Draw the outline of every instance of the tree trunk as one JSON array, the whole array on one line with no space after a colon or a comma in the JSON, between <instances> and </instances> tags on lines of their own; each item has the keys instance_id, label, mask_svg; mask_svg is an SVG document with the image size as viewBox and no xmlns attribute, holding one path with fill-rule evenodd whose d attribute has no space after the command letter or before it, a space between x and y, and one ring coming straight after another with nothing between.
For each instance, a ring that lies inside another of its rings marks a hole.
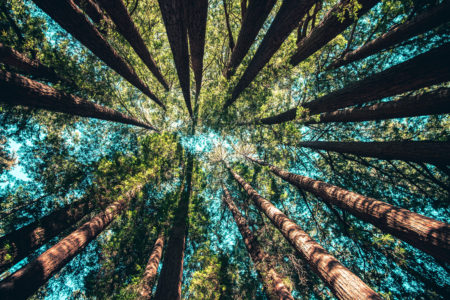
<instances>
[{"instance_id":1,"label":"tree trunk","mask_svg":"<svg viewBox=\"0 0 450 300\"><path fill-rule=\"evenodd\" d=\"M243 17L242 23L235 47L232 50L231 57L224 71L224 76L228 79L234 74L235 70L240 64L253 43L268 16L276 2L276 0L251 0L248 7L247 12Z\"/></svg>"},{"instance_id":2,"label":"tree trunk","mask_svg":"<svg viewBox=\"0 0 450 300\"><path fill-rule=\"evenodd\" d=\"M87 117L116 122L133 125L152 130L158 131L154 127L135 118L121 113L115 110L102 106L90 101L80 98L76 96L59 91L49 86L18 75L0 70L0 89L4 90L0 97L0 103L5 103L9 105L16 106L20 105L23 106L70 114L83 117Z\"/></svg>"},{"instance_id":3,"label":"tree trunk","mask_svg":"<svg viewBox=\"0 0 450 300\"><path fill-rule=\"evenodd\" d=\"M355 21L354 16L351 16L348 12L344 13L343 20L339 18L348 7L350 5L355 2L349 0L342 0L328 12L320 24L315 27L305 38L301 39L297 45L298 48L290 60L290 63L294 66L298 64L320 49L342 32ZM357 13L358 18L370 10L373 6L379 2L379 0L359 0L358 2L361 6Z\"/></svg>"},{"instance_id":4,"label":"tree trunk","mask_svg":"<svg viewBox=\"0 0 450 300\"><path fill-rule=\"evenodd\" d=\"M127 9L122 0L96 0L109 15L116 26L119 32L129 43L137 54L156 78L164 87L167 91L169 89L168 85L152 57L145 43L130 16Z\"/></svg>"},{"instance_id":5,"label":"tree trunk","mask_svg":"<svg viewBox=\"0 0 450 300\"><path fill-rule=\"evenodd\" d=\"M99 27L103 26L102 22L103 23L109 22L107 18L103 13L99 5L92 0L74 0L74 1L77 5L79 7L86 13L93 23Z\"/></svg>"},{"instance_id":6,"label":"tree trunk","mask_svg":"<svg viewBox=\"0 0 450 300\"><path fill-rule=\"evenodd\" d=\"M393 26L390 30L379 37L352 51L345 54L343 57L339 58L328 67L327 70L334 69L352 62L363 59L367 57L389 48L412 37L426 32L450 20L450 3L445 1L443 3L429 10L402 24Z\"/></svg>"},{"instance_id":7,"label":"tree trunk","mask_svg":"<svg viewBox=\"0 0 450 300\"><path fill-rule=\"evenodd\" d=\"M238 97L243 90L250 85L250 84L257 75L270 60L275 53L281 46L284 41L296 27L307 11L311 8L315 1L311 0L300 1L296 0L284 0L278 12L255 54L247 68L232 92L232 96L227 101L224 106L225 111Z\"/></svg>"},{"instance_id":8,"label":"tree trunk","mask_svg":"<svg viewBox=\"0 0 450 300\"><path fill-rule=\"evenodd\" d=\"M445 165L450 165L450 142L418 141L402 141L380 142L334 142L313 141L309 142L302 142L298 143L298 146L321 150L352 154L364 157L372 157L384 160L401 160L422 163L430 163L438 166Z\"/></svg>"},{"instance_id":9,"label":"tree trunk","mask_svg":"<svg viewBox=\"0 0 450 300\"><path fill-rule=\"evenodd\" d=\"M231 28L229 18L228 10L226 0L223 0L223 4L225 17L226 26L228 34L229 46L229 47L232 52L235 46L235 45Z\"/></svg>"},{"instance_id":10,"label":"tree trunk","mask_svg":"<svg viewBox=\"0 0 450 300\"><path fill-rule=\"evenodd\" d=\"M247 0L242 0L240 1L241 13L241 25L245 17L247 9Z\"/></svg>"},{"instance_id":11,"label":"tree trunk","mask_svg":"<svg viewBox=\"0 0 450 300\"><path fill-rule=\"evenodd\" d=\"M450 262L450 225L390 204L349 191L322 181L314 180L310 178L285 171L258 159L247 157L250 160L264 166L268 166L273 173L284 180L295 186L299 189L307 191L324 200L327 204L336 206L343 210L347 211L363 221L368 222L382 230L399 238L413 246L431 255L437 259L446 262Z\"/></svg>"},{"instance_id":12,"label":"tree trunk","mask_svg":"<svg viewBox=\"0 0 450 300\"><path fill-rule=\"evenodd\" d=\"M369 287L358 277L340 263L336 258L331 255L296 224L285 215L267 200L262 197L247 183L236 173L232 169L228 167L231 173L236 180L244 189L255 204L271 221L273 224L302 256L305 260L327 285L338 299L383 299Z\"/></svg>"},{"instance_id":13,"label":"tree trunk","mask_svg":"<svg viewBox=\"0 0 450 300\"><path fill-rule=\"evenodd\" d=\"M158 0L161 12L166 29L168 38L171 48L180 84L188 111L192 119L193 115L190 97L190 81L189 58L187 34L187 20L185 20L184 4L188 4L186 1L176 0Z\"/></svg>"},{"instance_id":14,"label":"tree trunk","mask_svg":"<svg viewBox=\"0 0 450 300\"><path fill-rule=\"evenodd\" d=\"M90 22L83 13L72 0L33 0L39 7L59 24L63 28L101 59L104 63L114 70L159 105L165 109L164 104L152 93L148 87L137 75L131 66L117 53L100 33Z\"/></svg>"},{"instance_id":15,"label":"tree trunk","mask_svg":"<svg viewBox=\"0 0 450 300\"><path fill-rule=\"evenodd\" d=\"M155 282L159 265L163 250L164 244L164 231L162 230L159 235L156 241L153 249L148 261L142 280L141 284L140 293L140 299L151 299L152 290Z\"/></svg>"},{"instance_id":16,"label":"tree trunk","mask_svg":"<svg viewBox=\"0 0 450 300\"><path fill-rule=\"evenodd\" d=\"M246 220L242 215L235 204L229 192L225 186L223 186L224 195L222 199L232 213L239 230L241 234L249 254L261 279L268 298L272 300L285 299L294 299L289 290L283 282L283 276L279 274L275 269L276 262L273 257L270 257L262 248L250 229Z\"/></svg>"}]
</instances>

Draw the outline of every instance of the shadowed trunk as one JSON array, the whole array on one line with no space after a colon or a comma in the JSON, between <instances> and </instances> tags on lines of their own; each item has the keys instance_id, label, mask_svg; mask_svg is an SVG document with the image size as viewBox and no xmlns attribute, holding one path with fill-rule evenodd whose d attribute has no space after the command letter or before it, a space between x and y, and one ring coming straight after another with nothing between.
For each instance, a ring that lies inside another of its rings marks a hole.
<instances>
[{"instance_id":1,"label":"shadowed trunk","mask_svg":"<svg viewBox=\"0 0 450 300\"><path fill-rule=\"evenodd\" d=\"M310 142L299 142L297 145L301 147L305 147L313 149L353 154L358 156L367 157L372 157L385 160L400 160L434 164L438 166L445 165L450 165L450 142L418 141L402 141L380 142L334 142L312 141Z\"/></svg>"},{"instance_id":2,"label":"shadowed trunk","mask_svg":"<svg viewBox=\"0 0 450 300\"><path fill-rule=\"evenodd\" d=\"M128 13L128 11L122 0L96 0L109 15L116 26L118 31L129 43L137 54L152 73L164 87L167 91L169 89L168 85L152 57L146 45L133 21Z\"/></svg>"},{"instance_id":3,"label":"shadowed trunk","mask_svg":"<svg viewBox=\"0 0 450 300\"><path fill-rule=\"evenodd\" d=\"M101 9L98 5L97 3L92 0L74 0L74 1L77 5L79 7L86 13L95 25L100 26L101 26L108 21L107 17L104 15Z\"/></svg>"},{"instance_id":4,"label":"shadowed trunk","mask_svg":"<svg viewBox=\"0 0 450 300\"><path fill-rule=\"evenodd\" d=\"M350 0L342 0L328 12L320 24L315 27L305 38L301 39L297 45L298 48L291 58L290 63L295 66L323 47L325 45L346 29L350 25L355 22L355 18L348 13L348 10L344 15L344 19L340 20L339 18L343 13L346 8L354 2ZM370 10L373 6L379 2L379 0L358 0L358 2L361 6L357 13L358 18Z\"/></svg>"},{"instance_id":5,"label":"shadowed trunk","mask_svg":"<svg viewBox=\"0 0 450 300\"><path fill-rule=\"evenodd\" d=\"M152 130L158 131L154 127L135 118L121 113L115 110L102 106L90 101L80 98L76 96L59 91L49 86L12 73L6 72L0 70L0 88L3 92L0 96L0 103L4 103L14 106L23 106L70 114L71 115L93 118L110 121L133 125Z\"/></svg>"},{"instance_id":6,"label":"shadowed trunk","mask_svg":"<svg viewBox=\"0 0 450 300\"><path fill-rule=\"evenodd\" d=\"M299 0L284 0L278 12L255 54L244 73L235 87L230 98L227 101L224 106L224 110L228 108L238 97L243 90L250 85L250 84L257 75L270 60L275 53L281 46L284 41L296 27L307 11L311 8L314 3L314 0L297 1Z\"/></svg>"},{"instance_id":7,"label":"shadowed trunk","mask_svg":"<svg viewBox=\"0 0 450 300\"><path fill-rule=\"evenodd\" d=\"M111 46L95 27L90 22L83 13L72 0L32 0L37 5L63 28L90 50L97 56L107 65L162 107L165 108L164 104L152 93L148 87L137 75L133 69Z\"/></svg>"},{"instance_id":8,"label":"shadowed trunk","mask_svg":"<svg viewBox=\"0 0 450 300\"><path fill-rule=\"evenodd\" d=\"M440 25L450 21L450 2L447 1L417 16L411 20L401 24L393 26L390 30L379 37L367 43L359 48L347 53L340 58L339 58L328 67L327 70L334 69L352 62L363 59L367 57L389 48L412 37L426 32Z\"/></svg>"},{"instance_id":9,"label":"shadowed trunk","mask_svg":"<svg viewBox=\"0 0 450 300\"><path fill-rule=\"evenodd\" d=\"M242 23L245 17L247 9L247 0L242 0L240 1L241 13L241 23Z\"/></svg>"},{"instance_id":10,"label":"shadowed trunk","mask_svg":"<svg viewBox=\"0 0 450 300\"><path fill-rule=\"evenodd\" d=\"M150 299L157 274L158 269L163 250L164 244L164 240L165 238L162 230L155 243L154 247L150 256L143 276L140 290L139 295L140 293L140 299Z\"/></svg>"},{"instance_id":11,"label":"shadowed trunk","mask_svg":"<svg viewBox=\"0 0 450 300\"><path fill-rule=\"evenodd\" d=\"M179 0L158 0L166 31L172 52L180 84L188 111L191 117L193 116L190 97L190 81L189 58L187 34L187 22L185 19L185 8L184 6L187 2Z\"/></svg>"},{"instance_id":12,"label":"shadowed trunk","mask_svg":"<svg viewBox=\"0 0 450 300\"><path fill-rule=\"evenodd\" d=\"M268 166L273 173L279 177L300 189L307 191L322 199L330 205L335 205L341 209L349 212L361 220L368 222L377 227L383 231L393 235L440 260L446 262L450 262L450 225L384 202L349 191L322 181L314 180L310 178L285 171L258 159L247 157L250 160L264 166Z\"/></svg>"},{"instance_id":13,"label":"shadowed trunk","mask_svg":"<svg viewBox=\"0 0 450 300\"><path fill-rule=\"evenodd\" d=\"M336 258L331 255L296 224L285 215L267 200L262 197L242 178L229 167L228 168L235 179L244 189L257 207L270 219L272 223L301 255L310 266L328 286L337 298L350 300L357 299L382 299L378 294L369 287L358 277L340 263Z\"/></svg>"},{"instance_id":14,"label":"shadowed trunk","mask_svg":"<svg viewBox=\"0 0 450 300\"><path fill-rule=\"evenodd\" d=\"M240 64L253 43L268 16L276 2L276 0L251 0L242 21L242 23L235 47L232 50L231 57L224 71L224 76L228 79L234 74L235 70Z\"/></svg>"},{"instance_id":15,"label":"shadowed trunk","mask_svg":"<svg viewBox=\"0 0 450 300\"><path fill-rule=\"evenodd\" d=\"M229 45L230 50L233 51L235 45L234 41L230 24L228 10L226 0L223 0L223 4L225 17L226 26L228 35Z\"/></svg>"},{"instance_id":16,"label":"shadowed trunk","mask_svg":"<svg viewBox=\"0 0 450 300\"><path fill-rule=\"evenodd\" d=\"M279 274L275 269L276 263L275 259L267 254L262 248L250 229L246 220L242 215L235 204L233 199L225 186L222 186L224 193L224 195L222 199L232 213L235 221L242 236L248 252L261 279L268 298L272 300L283 299L294 299L289 290L283 282L283 276Z\"/></svg>"}]
</instances>

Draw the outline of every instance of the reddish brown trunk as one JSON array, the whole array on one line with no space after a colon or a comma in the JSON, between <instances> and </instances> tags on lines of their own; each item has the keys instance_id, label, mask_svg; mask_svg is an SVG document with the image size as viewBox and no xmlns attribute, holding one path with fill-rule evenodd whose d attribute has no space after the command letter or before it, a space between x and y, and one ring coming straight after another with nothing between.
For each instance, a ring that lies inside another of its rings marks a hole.
<instances>
[{"instance_id":1,"label":"reddish brown trunk","mask_svg":"<svg viewBox=\"0 0 450 300\"><path fill-rule=\"evenodd\" d=\"M173 56L180 84L188 111L192 119L193 116L190 97L190 81L189 58L187 34L187 27L184 10L187 8L183 6L188 2L179 0L158 0L160 8Z\"/></svg>"},{"instance_id":2,"label":"reddish brown trunk","mask_svg":"<svg viewBox=\"0 0 450 300\"><path fill-rule=\"evenodd\" d=\"M74 0L74 1L77 5L79 7L87 14L92 21L92 22L98 26L102 26L103 24L101 23L105 23L109 21L108 20L100 8L97 3L96 3L92 0Z\"/></svg>"},{"instance_id":3,"label":"reddish brown trunk","mask_svg":"<svg viewBox=\"0 0 450 300\"><path fill-rule=\"evenodd\" d=\"M133 125L148 129L157 131L154 127L137 119L114 110L94 103L76 96L59 91L49 86L12 73L6 72L0 70L0 89L4 90L0 97L0 103L4 103L14 106L18 105L57 112L61 112L77 116L94 118Z\"/></svg>"},{"instance_id":4,"label":"reddish brown trunk","mask_svg":"<svg viewBox=\"0 0 450 300\"><path fill-rule=\"evenodd\" d=\"M296 224L285 215L267 200L262 197L247 183L236 173L229 167L230 172L236 180L244 189L255 204L271 221L273 224L302 256L309 265L322 279L328 286L337 298L342 299L383 299L369 287L358 277L340 263L336 258L331 255Z\"/></svg>"},{"instance_id":5,"label":"reddish brown trunk","mask_svg":"<svg viewBox=\"0 0 450 300\"><path fill-rule=\"evenodd\" d=\"M35 260L13 274L0 283L0 299L9 300L25 299L35 293L37 289L41 286L80 252L85 248L88 243L97 237L125 207L125 200L121 200L112 204L103 212L99 214L83 225L58 243L42 254Z\"/></svg>"},{"instance_id":6,"label":"reddish brown trunk","mask_svg":"<svg viewBox=\"0 0 450 300\"><path fill-rule=\"evenodd\" d=\"M309 192L321 198L330 205L335 205L361 219L374 225L383 231L391 234L405 241L415 247L431 255L439 260L446 262L450 262L450 225L390 204L349 191L322 181L314 180L310 178L288 172L257 159L249 158L251 160L259 164L268 166L273 173L298 188Z\"/></svg>"},{"instance_id":7,"label":"reddish brown trunk","mask_svg":"<svg viewBox=\"0 0 450 300\"><path fill-rule=\"evenodd\" d=\"M225 17L226 26L228 34L229 46L229 47L232 52L235 46L235 45L231 28L229 18L228 10L226 0L223 0L223 4Z\"/></svg>"},{"instance_id":8,"label":"reddish brown trunk","mask_svg":"<svg viewBox=\"0 0 450 300\"><path fill-rule=\"evenodd\" d=\"M152 93L148 87L137 75L133 69L111 46L99 32L90 22L83 13L72 0L63 1L57 0L33 0L39 7L59 24L63 28L101 59L104 63L110 67L163 108L165 108L164 104Z\"/></svg>"},{"instance_id":9,"label":"reddish brown trunk","mask_svg":"<svg viewBox=\"0 0 450 300\"><path fill-rule=\"evenodd\" d=\"M367 43L359 48L347 53L342 57L338 59L327 68L328 70L336 68L358 60L360 60L393 46L414 36L421 34L449 21L450 19L450 3L445 1L443 3L417 16L411 20L399 25L396 25L387 32L383 34L379 37Z\"/></svg>"},{"instance_id":10,"label":"reddish brown trunk","mask_svg":"<svg viewBox=\"0 0 450 300\"><path fill-rule=\"evenodd\" d=\"M224 109L227 109L237 99L240 94L253 80L262 69L270 60L275 53L281 46L284 41L296 27L307 11L311 8L314 3L314 0L297 1L299 0L284 0L277 14L250 63L234 89L231 96L224 105Z\"/></svg>"},{"instance_id":11,"label":"reddish brown trunk","mask_svg":"<svg viewBox=\"0 0 450 300\"><path fill-rule=\"evenodd\" d=\"M434 164L438 166L443 165L450 165L450 142L416 141L403 141L381 142L332 142L315 141L311 142L302 142L298 143L298 146L321 150L352 154L365 157L372 157L385 160L400 160L427 163Z\"/></svg>"},{"instance_id":12,"label":"reddish brown trunk","mask_svg":"<svg viewBox=\"0 0 450 300\"><path fill-rule=\"evenodd\" d=\"M145 43L130 16L127 9L122 0L96 0L109 15L117 27L117 29L122 36L127 40L137 54L152 73L164 87L167 91L169 89L168 85L152 57Z\"/></svg>"},{"instance_id":13,"label":"reddish brown trunk","mask_svg":"<svg viewBox=\"0 0 450 300\"><path fill-rule=\"evenodd\" d=\"M234 74L235 70L240 64L250 48L268 16L276 2L276 0L251 0L248 7L247 13L243 17L242 23L235 47L232 50L231 57L224 71L224 76L228 79Z\"/></svg>"},{"instance_id":14,"label":"reddish brown trunk","mask_svg":"<svg viewBox=\"0 0 450 300\"><path fill-rule=\"evenodd\" d=\"M140 291L140 299L150 299L157 274L158 269L163 250L164 244L164 240L165 238L162 230L156 241L153 249L148 261L142 280Z\"/></svg>"},{"instance_id":15,"label":"reddish brown trunk","mask_svg":"<svg viewBox=\"0 0 450 300\"><path fill-rule=\"evenodd\" d=\"M233 199L224 185L223 187L224 195L223 200L232 213L250 256L261 279L268 298L272 300L285 299L294 299L289 290L283 282L283 277L275 269L276 262L273 257L271 257L264 251L249 227L246 220L242 215L235 204Z\"/></svg>"},{"instance_id":16,"label":"reddish brown trunk","mask_svg":"<svg viewBox=\"0 0 450 300\"><path fill-rule=\"evenodd\" d=\"M295 66L320 49L342 32L355 21L354 17L345 12L344 20L339 20L339 15L353 2L349 0L343 0L335 6L327 13L322 22L318 25L304 38L299 41L298 48L290 60L290 63ZM364 14L380 1L378 0L359 0L358 2L361 6L357 13L358 17Z\"/></svg>"}]
</instances>

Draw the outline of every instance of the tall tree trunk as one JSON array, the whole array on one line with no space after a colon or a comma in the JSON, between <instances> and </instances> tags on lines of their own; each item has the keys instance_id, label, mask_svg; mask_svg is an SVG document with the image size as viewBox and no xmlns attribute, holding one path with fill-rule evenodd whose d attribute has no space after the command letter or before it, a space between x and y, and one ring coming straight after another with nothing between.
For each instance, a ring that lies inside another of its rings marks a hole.
<instances>
[{"instance_id":1,"label":"tall tree trunk","mask_svg":"<svg viewBox=\"0 0 450 300\"><path fill-rule=\"evenodd\" d=\"M243 14L243 19L241 27L235 47L232 50L231 57L224 71L224 76L228 79L234 74L235 70L240 64L255 40L259 32L272 9L276 2L276 0L251 0L244 16Z\"/></svg>"},{"instance_id":2,"label":"tall tree trunk","mask_svg":"<svg viewBox=\"0 0 450 300\"><path fill-rule=\"evenodd\" d=\"M232 213L235 221L241 234L249 254L261 279L268 298L272 300L285 299L294 299L289 290L283 282L283 276L279 274L275 269L276 264L275 259L267 254L263 249L250 229L246 220L242 215L235 204L228 190L225 186L222 186L224 193L224 195L222 199Z\"/></svg>"},{"instance_id":3,"label":"tall tree trunk","mask_svg":"<svg viewBox=\"0 0 450 300\"><path fill-rule=\"evenodd\" d=\"M301 142L296 145L313 149L353 154L358 156L367 157L372 157L385 160L400 160L434 164L438 166L445 165L450 165L450 142L418 141L401 141L379 142L337 142L315 141L308 142Z\"/></svg>"},{"instance_id":4,"label":"tall tree trunk","mask_svg":"<svg viewBox=\"0 0 450 300\"><path fill-rule=\"evenodd\" d=\"M234 103L243 90L250 85L250 84L257 75L270 60L275 53L281 46L284 41L296 27L307 11L311 8L315 1L311 0L300 1L296 0L284 0L278 12L255 54L247 68L232 92L232 96L226 102L224 106L224 110Z\"/></svg>"},{"instance_id":5,"label":"tall tree trunk","mask_svg":"<svg viewBox=\"0 0 450 300\"><path fill-rule=\"evenodd\" d=\"M90 101L80 98L76 96L59 91L49 86L13 73L5 72L0 70L0 89L4 90L0 97L0 103L4 103L14 106L18 105L57 112L61 112L82 117L87 117L116 122L133 125L152 130L158 131L154 127L135 118L121 113L115 110L102 106Z\"/></svg>"},{"instance_id":6,"label":"tall tree trunk","mask_svg":"<svg viewBox=\"0 0 450 300\"><path fill-rule=\"evenodd\" d=\"M150 299L151 297L153 287L155 282L160 261L163 251L165 235L164 237L164 231L162 230L159 235L156 241L146 267L142 280L140 290L140 299Z\"/></svg>"},{"instance_id":7,"label":"tall tree trunk","mask_svg":"<svg viewBox=\"0 0 450 300\"><path fill-rule=\"evenodd\" d=\"M107 23L108 21L107 17L105 15L102 11L98 4L92 0L74 0L74 3L76 3L78 7L79 7L88 15L91 20L96 26L100 27L104 25L103 23Z\"/></svg>"},{"instance_id":8,"label":"tall tree trunk","mask_svg":"<svg viewBox=\"0 0 450 300\"><path fill-rule=\"evenodd\" d=\"M223 0L223 4L225 17L226 26L228 34L229 47L232 52L235 46L235 45L231 28L230 23L228 11L227 5L227 1L225 0Z\"/></svg>"},{"instance_id":9,"label":"tall tree trunk","mask_svg":"<svg viewBox=\"0 0 450 300\"><path fill-rule=\"evenodd\" d=\"M247 157L250 160L264 166L268 166L272 173L300 189L307 191L322 199L329 205L334 205L343 210L347 211L360 219L370 223L383 231L393 235L401 239L415 247L431 255L437 259L446 262L450 262L450 225L398 207L389 204L378 200L355 193L327 183L285 171L258 159Z\"/></svg>"},{"instance_id":10,"label":"tall tree trunk","mask_svg":"<svg viewBox=\"0 0 450 300\"><path fill-rule=\"evenodd\" d=\"M379 37L352 51L347 53L340 58L328 66L327 70L334 69L352 62L363 59L393 46L414 36L421 34L449 21L450 21L450 4L448 1L444 1L443 3L430 9L429 10L402 24L393 26L390 30Z\"/></svg>"},{"instance_id":11,"label":"tall tree trunk","mask_svg":"<svg viewBox=\"0 0 450 300\"><path fill-rule=\"evenodd\" d=\"M355 22L355 18L348 13L348 9L353 12L352 7L348 8L355 2L350 0L342 0L328 12L320 24L315 27L305 38L301 39L297 45L298 48L291 58L290 63L295 66L323 47L325 45L346 29L350 25ZM356 2L362 6L357 13L358 18L370 10L373 6L379 2L379 0L360 0ZM340 15L344 14L344 20L340 19Z\"/></svg>"},{"instance_id":12,"label":"tall tree trunk","mask_svg":"<svg viewBox=\"0 0 450 300\"><path fill-rule=\"evenodd\" d=\"M163 108L165 108L164 104L152 93L148 87L137 75L134 70L111 46L95 27L90 22L83 13L72 0L33 0L39 7L59 24L63 28L101 59L104 63L110 67Z\"/></svg>"},{"instance_id":13,"label":"tall tree trunk","mask_svg":"<svg viewBox=\"0 0 450 300\"><path fill-rule=\"evenodd\" d=\"M167 247L164 255L162 267L158 282L154 300L167 300L165 299L177 300L181 299L181 291L185 245L188 232L188 214L190 198L192 187L193 155L188 152L187 157L186 173L180 196L178 207L175 213L173 224L169 234Z\"/></svg>"},{"instance_id":14,"label":"tall tree trunk","mask_svg":"<svg viewBox=\"0 0 450 300\"><path fill-rule=\"evenodd\" d=\"M247 0L242 0L240 1L241 13L241 23L242 23L245 17L247 9Z\"/></svg>"},{"instance_id":15,"label":"tall tree trunk","mask_svg":"<svg viewBox=\"0 0 450 300\"><path fill-rule=\"evenodd\" d=\"M237 182L241 185L258 208L270 219L273 224L300 254L310 266L328 286L337 298L342 299L382 299L378 294L369 287L358 277L339 262L336 258L331 255L296 224L285 215L267 200L262 197L242 178L229 167L227 167Z\"/></svg>"},{"instance_id":16,"label":"tall tree trunk","mask_svg":"<svg viewBox=\"0 0 450 300\"><path fill-rule=\"evenodd\" d=\"M122 0L96 0L109 15L117 27L117 29L122 36L127 40L137 54L152 73L164 87L167 91L169 89L168 85L152 57L145 43L130 16L127 9Z\"/></svg>"},{"instance_id":17,"label":"tall tree trunk","mask_svg":"<svg viewBox=\"0 0 450 300\"><path fill-rule=\"evenodd\" d=\"M185 12L187 1L177 0L158 0L163 19L165 25L168 38L172 52L180 84L188 111L192 119L193 115L190 97L190 82L189 57L187 33L187 20L185 20Z\"/></svg>"}]
</instances>

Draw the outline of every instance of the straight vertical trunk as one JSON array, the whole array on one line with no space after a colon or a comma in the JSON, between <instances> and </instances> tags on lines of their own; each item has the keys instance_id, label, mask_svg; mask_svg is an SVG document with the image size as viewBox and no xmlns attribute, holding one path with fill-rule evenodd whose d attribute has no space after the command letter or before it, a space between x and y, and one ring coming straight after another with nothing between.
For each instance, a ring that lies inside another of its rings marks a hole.
<instances>
[{"instance_id":1,"label":"straight vertical trunk","mask_svg":"<svg viewBox=\"0 0 450 300\"><path fill-rule=\"evenodd\" d=\"M103 61L107 65L162 107L165 108L164 104L152 93L148 87L137 75L134 70L111 46L95 27L90 22L83 13L72 0L33 0L33 2L58 23L63 28L79 41Z\"/></svg>"},{"instance_id":2,"label":"straight vertical trunk","mask_svg":"<svg viewBox=\"0 0 450 300\"><path fill-rule=\"evenodd\" d=\"M224 185L223 187L224 195L222 199L232 213L239 230L241 234L249 254L261 279L268 298L272 300L283 299L294 299L289 290L283 282L283 276L279 274L274 268L276 264L274 258L269 256L262 248L250 229L246 220L242 215L235 204L233 199Z\"/></svg>"},{"instance_id":3,"label":"straight vertical trunk","mask_svg":"<svg viewBox=\"0 0 450 300\"><path fill-rule=\"evenodd\" d=\"M151 299L152 290L154 285L161 257L163 252L164 242L165 237L164 236L164 231L162 230L159 235L156 241L153 249L148 261L142 280L140 291L140 299Z\"/></svg>"},{"instance_id":4,"label":"straight vertical trunk","mask_svg":"<svg viewBox=\"0 0 450 300\"><path fill-rule=\"evenodd\" d=\"M328 67L328 70L337 68L355 61L360 60L389 48L412 37L426 32L438 26L446 23L450 21L450 4L448 1L444 1L443 3L417 16L411 20L399 25L396 25L389 29L390 30L379 37L352 51L348 52L340 58L339 58Z\"/></svg>"},{"instance_id":5,"label":"straight vertical trunk","mask_svg":"<svg viewBox=\"0 0 450 300\"><path fill-rule=\"evenodd\" d=\"M439 166L446 165L450 165L450 142L418 141L402 141L380 142L336 142L313 141L309 142L302 142L298 143L298 146L305 147L313 149L353 154L358 156L378 158L384 160L398 160L411 161L421 163L429 163Z\"/></svg>"},{"instance_id":6,"label":"straight vertical trunk","mask_svg":"<svg viewBox=\"0 0 450 300\"><path fill-rule=\"evenodd\" d=\"M244 13L242 23L235 47L232 50L231 57L224 71L224 76L228 79L234 74L235 70L240 64L255 40L259 32L272 9L276 2L276 0L251 0L245 14Z\"/></svg>"},{"instance_id":7,"label":"straight vertical trunk","mask_svg":"<svg viewBox=\"0 0 450 300\"><path fill-rule=\"evenodd\" d=\"M0 88L3 92L0 96L0 103L4 103L14 106L18 105L57 112L65 113L77 116L93 118L110 121L133 125L152 130L158 131L154 127L135 118L121 113L115 110L102 106L90 101L80 98L76 96L59 91L49 86L18 75L0 70Z\"/></svg>"},{"instance_id":8,"label":"straight vertical trunk","mask_svg":"<svg viewBox=\"0 0 450 300\"><path fill-rule=\"evenodd\" d=\"M431 255L437 259L446 262L450 262L450 225L446 223L435 220L402 208L397 207L381 201L355 193L327 183L285 171L258 159L247 157L248 159L259 164L270 168L271 172L299 189L307 191L315 195L320 198L329 205L334 205L343 210L347 211L363 221L368 222L382 230L399 238L413 246Z\"/></svg>"},{"instance_id":9,"label":"straight vertical trunk","mask_svg":"<svg viewBox=\"0 0 450 300\"><path fill-rule=\"evenodd\" d=\"M122 0L96 0L109 15L117 27L117 29L122 36L127 40L137 54L152 73L164 87L167 91L169 89L168 85L152 57L145 43L130 16L127 9Z\"/></svg>"},{"instance_id":10,"label":"straight vertical trunk","mask_svg":"<svg viewBox=\"0 0 450 300\"><path fill-rule=\"evenodd\" d=\"M177 0L158 0L163 19L165 25L168 38L172 52L180 84L188 111L191 117L193 116L190 97L190 79L188 43L187 34L187 20L185 20L185 12L187 1Z\"/></svg>"},{"instance_id":11,"label":"straight vertical trunk","mask_svg":"<svg viewBox=\"0 0 450 300\"><path fill-rule=\"evenodd\" d=\"M285 215L267 200L262 197L247 183L236 173L232 169L228 167L235 180L241 185L258 208L270 219L272 223L301 255L310 266L328 286L337 298L350 300L359 299L382 299L378 294L369 287L358 277L340 263L336 258L331 255L296 224Z\"/></svg>"},{"instance_id":12,"label":"straight vertical trunk","mask_svg":"<svg viewBox=\"0 0 450 300\"><path fill-rule=\"evenodd\" d=\"M349 26L355 22L355 18L347 12L344 15L344 19L340 20L339 18L347 8L354 2L350 0L342 0L328 12L321 23L314 28L312 30L305 38L301 39L297 45L298 48L290 60L290 63L294 66L298 64L320 49L342 32ZM361 6L357 13L358 18L370 10L373 6L379 2L379 0L358 0L358 2Z\"/></svg>"},{"instance_id":13,"label":"straight vertical trunk","mask_svg":"<svg viewBox=\"0 0 450 300\"><path fill-rule=\"evenodd\" d=\"M307 11L311 8L315 1L311 0L300 1L296 0L284 0L277 14L250 63L233 91L231 98L228 99L224 106L224 110L234 103L243 90L250 85L250 84L257 75L270 60L275 53L281 46L284 41L296 27Z\"/></svg>"},{"instance_id":14,"label":"straight vertical trunk","mask_svg":"<svg viewBox=\"0 0 450 300\"><path fill-rule=\"evenodd\" d=\"M92 0L74 0L74 4L75 2L79 8L80 7L89 17L94 24L98 26L101 26L108 21L107 17L104 15L99 5Z\"/></svg>"}]
</instances>

